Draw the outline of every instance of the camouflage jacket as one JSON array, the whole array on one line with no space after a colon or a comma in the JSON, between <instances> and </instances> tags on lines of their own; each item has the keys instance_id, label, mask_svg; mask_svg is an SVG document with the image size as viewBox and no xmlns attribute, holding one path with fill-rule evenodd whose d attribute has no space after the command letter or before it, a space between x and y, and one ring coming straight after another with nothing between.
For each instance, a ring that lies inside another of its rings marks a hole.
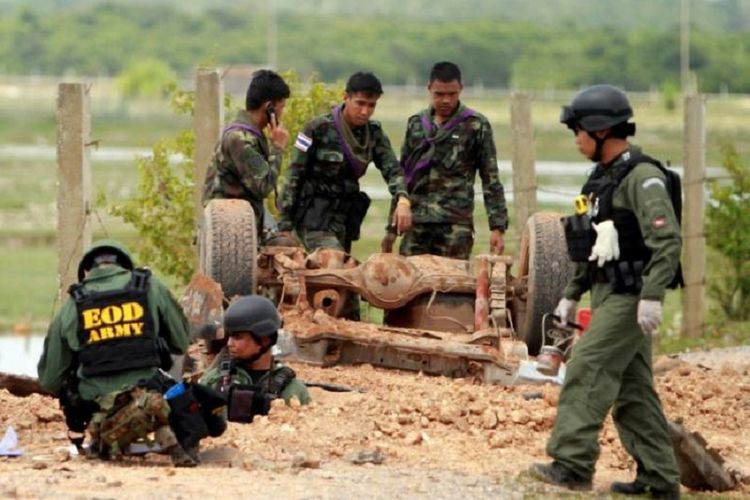
<instances>
[{"instance_id":1,"label":"camouflage jacket","mask_svg":"<svg viewBox=\"0 0 750 500\"><path fill-rule=\"evenodd\" d=\"M282 156L282 152L268 142L262 131L251 120L247 111L240 110L235 120L225 128L217 145L206 175L203 194L203 205L207 204L210 199L221 198L236 198L248 200L254 209L258 229L260 232L263 210L263 200L275 189Z\"/></svg>"},{"instance_id":2,"label":"camouflage jacket","mask_svg":"<svg viewBox=\"0 0 750 500\"><path fill-rule=\"evenodd\" d=\"M304 202L303 198L320 196L344 200L359 191L359 176L365 172L355 172L346 159L334 122L333 113L327 113L309 122L297 139L293 156L286 175L281 201L281 217L279 223L279 230L306 229L295 223ZM390 141L379 122L371 121L366 125L369 127L372 161L387 183L391 195L395 198L399 195L406 196L406 187L399 163L392 149ZM345 225L347 207L339 206L332 217L330 231L341 231ZM364 137L365 126L353 129L354 136L360 139ZM301 138L310 139L309 146L301 143Z\"/></svg>"},{"instance_id":3,"label":"camouflage jacket","mask_svg":"<svg viewBox=\"0 0 750 500\"><path fill-rule=\"evenodd\" d=\"M433 122L434 110L429 108L409 118L401 153L401 166L406 167L409 163L422 161L427 153L431 156L426 164L411 173L409 186L409 197L411 201L413 223L448 223L473 225L474 195L474 184L477 171L482 182L484 199L490 229L507 230L508 218L503 186L499 179L496 152L491 126L486 117L460 104L454 115L445 125L457 118L450 134L445 139L432 142L433 148L427 149L428 139L434 139L443 131ZM429 126L430 130L425 130L425 121Z\"/></svg>"}]
</instances>

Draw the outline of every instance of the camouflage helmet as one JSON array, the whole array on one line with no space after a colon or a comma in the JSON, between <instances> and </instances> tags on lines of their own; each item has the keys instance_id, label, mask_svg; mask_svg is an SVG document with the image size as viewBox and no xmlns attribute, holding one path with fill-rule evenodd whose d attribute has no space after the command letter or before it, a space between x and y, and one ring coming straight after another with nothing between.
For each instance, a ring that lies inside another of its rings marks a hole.
<instances>
[{"instance_id":1,"label":"camouflage helmet","mask_svg":"<svg viewBox=\"0 0 750 500\"><path fill-rule=\"evenodd\" d=\"M224 331L226 336L239 332L249 332L256 337L275 337L282 322L274 304L268 298L258 295L249 295L241 297L230 305L224 313Z\"/></svg>"},{"instance_id":2,"label":"camouflage helmet","mask_svg":"<svg viewBox=\"0 0 750 500\"><path fill-rule=\"evenodd\" d=\"M125 245L116 240L110 239L99 240L93 243L83 256L78 267L78 279L80 283L85 278L85 272L95 267L97 257L108 255L114 256L114 263L125 269L132 271L134 267L133 260L129 251Z\"/></svg>"},{"instance_id":3,"label":"camouflage helmet","mask_svg":"<svg viewBox=\"0 0 750 500\"><path fill-rule=\"evenodd\" d=\"M602 84L589 87L579 92L573 99L570 105L562 107L560 121L574 131L577 126L588 132L594 132L607 129L626 122L634 115L626 95L623 91L611 85Z\"/></svg>"}]
</instances>

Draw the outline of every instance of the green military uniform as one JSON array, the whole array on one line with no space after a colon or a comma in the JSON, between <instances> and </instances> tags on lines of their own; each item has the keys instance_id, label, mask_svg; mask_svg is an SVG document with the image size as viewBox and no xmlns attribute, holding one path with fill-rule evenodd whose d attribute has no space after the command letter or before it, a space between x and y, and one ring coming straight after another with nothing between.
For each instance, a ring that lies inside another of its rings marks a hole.
<instances>
[{"instance_id":1,"label":"green military uniform","mask_svg":"<svg viewBox=\"0 0 750 500\"><path fill-rule=\"evenodd\" d=\"M343 108L341 104L328 113L315 119L308 124L298 138L292 162L289 166L281 201L280 231L290 231L294 228L308 251L320 248L332 248L350 252L352 242L358 239L361 222L369 202L360 192L359 178L364 174L369 163L373 163L380 171L394 200L400 195L406 196L406 188L401 170L388 138L378 121L369 121L367 125L349 129L340 113ZM336 119L349 134L341 134L337 129Z\"/></svg>"},{"instance_id":2,"label":"green military uniform","mask_svg":"<svg viewBox=\"0 0 750 500\"><path fill-rule=\"evenodd\" d=\"M589 329L575 345L560 396L558 414L547 451L555 460L582 478L591 480L599 453L598 434L610 408L623 445L637 462L637 481L655 488L666 490L679 484L679 477L666 422L653 382L651 336L643 333L637 322L637 310L639 299L663 301L666 288L674 278L678 266L681 247L680 228L665 183L665 175L656 166L641 162L629 172L615 189L612 196L612 209L630 212L635 216L645 245L653 252L642 273L642 286L639 293L617 293L613 285L592 272L592 264L579 263L573 278L564 291L564 298L578 301L583 293L590 290L593 313ZM633 146L607 166L597 166L605 176L615 176L630 154L639 151Z\"/></svg>"},{"instance_id":3,"label":"green military uniform","mask_svg":"<svg viewBox=\"0 0 750 500\"><path fill-rule=\"evenodd\" d=\"M168 421L170 409L160 393L133 387L138 381L152 378L159 367L161 353L157 347L157 339L161 339L172 354L185 354L189 342L187 321L181 309L169 291L155 276L112 264L105 267L92 267L87 277L79 268L81 283L71 291L74 297L110 297L80 304L72 297L66 301L50 325L38 365L39 382L42 386L59 395L63 386L73 373L78 382L77 392L83 400L97 403L99 411L93 414L88 428L96 448L94 453L112 456L119 455L127 444L154 431L162 448L171 448L178 443ZM116 242L104 240L94 245L84 258L89 259L99 249L118 250L133 264L127 251ZM129 291L139 279L143 291ZM132 294L124 298L109 294L120 292Z\"/></svg>"},{"instance_id":4,"label":"green military uniform","mask_svg":"<svg viewBox=\"0 0 750 500\"><path fill-rule=\"evenodd\" d=\"M39 382L44 387L54 393L58 393L71 370L77 369L75 363L77 354L81 349L78 333L78 318L74 300L68 299L50 325L45 339L43 352L38 363ZM178 304L170 292L155 276L151 276L148 294L148 302L159 334L166 342L172 354L185 354L189 342L187 321ZM158 367L136 369L96 376L88 377L79 373L79 392L82 398L88 400L95 400L109 393L129 388L139 380L151 377ZM104 291L123 288L130 280L131 272L118 266L113 265L105 268L94 268L82 282L87 290Z\"/></svg>"},{"instance_id":5,"label":"green military uniform","mask_svg":"<svg viewBox=\"0 0 750 500\"><path fill-rule=\"evenodd\" d=\"M231 376L230 384L261 386L269 381L272 376L284 366L279 363L271 370L255 371L248 370L238 365ZM307 388L304 383L295 377L288 384L281 392L280 396L288 405L294 397L303 405L307 405L312 401ZM199 382L218 390L222 383L223 374L219 364L214 364L214 366L207 371Z\"/></svg>"},{"instance_id":6,"label":"green military uniform","mask_svg":"<svg viewBox=\"0 0 750 500\"><path fill-rule=\"evenodd\" d=\"M211 199L221 198L244 199L251 204L255 214L257 233L261 235L264 210L263 201L275 189L283 152L268 142L260 128L251 119L247 111L240 109L234 122L225 128L221 138L217 143L213 157L207 170L203 194L204 206Z\"/></svg>"},{"instance_id":7,"label":"green military uniform","mask_svg":"<svg viewBox=\"0 0 750 500\"><path fill-rule=\"evenodd\" d=\"M468 260L473 246L474 181L478 172L482 182L484 199L490 230L506 231L508 224L508 218L503 187L499 179L495 146L491 126L487 118L460 103L453 116L441 125L434 125L434 108L429 108L409 118L401 155L401 162L407 181L412 213L412 229L405 234L401 242L400 253L407 256L426 253Z\"/></svg>"}]
</instances>

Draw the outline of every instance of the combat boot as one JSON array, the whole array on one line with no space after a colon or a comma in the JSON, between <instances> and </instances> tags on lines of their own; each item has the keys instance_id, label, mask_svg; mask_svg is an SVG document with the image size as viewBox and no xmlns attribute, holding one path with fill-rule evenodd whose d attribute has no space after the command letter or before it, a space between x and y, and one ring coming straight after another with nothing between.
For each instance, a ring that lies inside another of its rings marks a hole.
<instances>
[{"instance_id":1,"label":"combat boot","mask_svg":"<svg viewBox=\"0 0 750 500\"><path fill-rule=\"evenodd\" d=\"M591 480L580 476L558 462L554 461L551 464L545 464L535 463L528 469L531 476L543 482L567 488L572 490L583 491L591 490L592 486Z\"/></svg>"},{"instance_id":2,"label":"combat boot","mask_svg":"<svg viewBox=\"0 0 750 500\"><path fill-rule=\"evenodd\" d=\"M625 495L642 496L648 495L652 498L666 500L676 500L680 498L680 494L679 485L666 488L656 488L648 485L638 480L630 482L613 482L610 487L611 492Z\"/></svg>"},{"instance_id":3,"label":"combat boot","mask_svg":"<svg viewBox=\"0 0 750 500\"><path fill-rule=\"evenodd\" d=\"M176 467L194 467L198 465L198 461L186 452L181 445L177 444L171 447L167 450L170 456L172 464Z\"/></svg>"}]
</instances>

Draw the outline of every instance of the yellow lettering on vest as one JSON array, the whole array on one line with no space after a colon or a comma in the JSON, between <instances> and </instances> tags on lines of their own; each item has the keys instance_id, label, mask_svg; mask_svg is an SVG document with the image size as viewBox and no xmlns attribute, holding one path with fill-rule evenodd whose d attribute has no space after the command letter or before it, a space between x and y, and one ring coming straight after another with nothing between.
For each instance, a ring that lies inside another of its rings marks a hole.
<instances>
[{"instance_id":1,"label":"yellow lettering on vest","mask_svg":"<svg viewBox=\"0 0 750 500\"><path fill-rule=\"evenodd\" d=\"M93 343L98 342L101 340L97 330L91 330L90 333L89 340L88 338L88 343Z\"/></svg>"},{"instance_id":2,"label":"yellow lettering on vest","mask_svg":"<svg viewBox=\"0 0 750 500\"><path fill-rule=\"evenodd\" d=\"M128 302L123 304L122 305L123 321L130 322L142 318L144 314L144 309L139 303L135 302Z\"/></svg>"},{"instance_id":3,"label":"yellow lettering on vest","mask_svg":"<svg viewBox=\"0 0 750 500\"><path fill-rule=\"evenodd\" d=\"M131 326L135 336L141 335L143 333L143 329L144 323L140 322L136 322L138 323L131 323L130 326Z\"/></svg>"},{"instance_id":4,"label":"yellow lettering on vest","mask_svg":"<svg viewBox=\"0 0 750 500\"><path fill-rule=\"evenodd\" d=\"M104 327L99 330L99 334L102 340L107 339L114 338L115 334L114 333L114 329L111 327Z\"/></svg>"},{"instance_id":5,"label":"yellow lettering on vest","mask_svg":"<svg viewBox=\"0 0 750 500\"><path fill-rule=\"evenodd\" d=\"M131 336L131 325L126 323L127 324L118 324L114 325L115 337Z\"/></svg>"},{"instance_id":6,"label":"yellow lettering on vest","mask_svg":"<svg viewBox=\"0 0 750 500\"><path fill-rule=\"evenodd\" d=\"M101 314L101 319L104 324L112 325L113 324L118 323L122 320L123 312L121 308L113 305L114 306L108 306L102 309Z\"/></svg>"},{"instance_id":7,"label":"yellow lettering on vest","mask_svg":"<svg viewBox=\"0 0 750 500\"><path fill-rule=\"evenodd\" d=\"M101 325L100 310L99 308L93 308L82 311L82 315L84 322L83 330L87 330Z\"/></svg>"}]
</instances>

